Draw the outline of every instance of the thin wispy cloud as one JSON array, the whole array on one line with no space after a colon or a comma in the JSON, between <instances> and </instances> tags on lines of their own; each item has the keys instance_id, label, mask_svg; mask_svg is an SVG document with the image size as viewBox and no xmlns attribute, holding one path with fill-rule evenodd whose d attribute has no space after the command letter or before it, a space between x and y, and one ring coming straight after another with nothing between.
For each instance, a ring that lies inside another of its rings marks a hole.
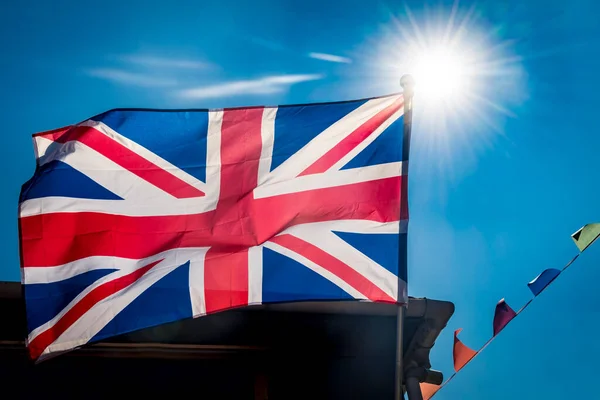
<instances>
[{"instance_id":1,"label":"thin wispy cloud","mask_svg":"<svg viewBox=\"0 0 600 400\"><path fill-rule=\"evenodd\" d=\"M212 68L213 64L195 59L191 58L179 58L159 56L150 54L127 54L123 55L114 55L110 57L118 66L92 68L84 71L90 76L125 85L152 88L170 88L179 85L185 78L184 74L189 74L188 78L193 77L197 70L207 70Z\"/></svg>"},{"instance_id":2,"label":"thin wispy cloud","mask_svg":"<svg viewBox=\"0 0 600 400\"><path fill-rule=\"evenodd\" d=\"M340 56L330 54L314 52L308 53L308 57L319 60L337 63L352 63L352 60L348 58Z\"/></svg>"},{"instance_id":3,"label":"thin wispy cloud","mask_svg":"<svg viewBox=\"0 0 600 400\"><path fill-rule=\"evenodd\" d=\"M228 97L240 95L265 94L269 94L281 92L287 89L294 84L322 79L323 75L313 74L298 74L296 75L283 75L269 76L252 80L243 80L227 82L215 85L186 89L179 92L180 97L191 99L200 99L224 97Z\"/></svg>"},{"instance_id":4,"label":"thin wispy cloud","mask_svg":"<svg viewBox=\"0 0 600 400\"><path fill-rule=\"evenodd\" d=\"M135 72L112 68L94 68L86 70L86 73L90 76L128 85L143 87L172 87L178 84L176 79L161 76L157 76L147 73Z\"/></svg>"},{"instance_id":5,"label":"thin wispy cloud","mask_svg":"<svg viewBox=\"0 0 600 400\"><path fill-rule=\"evenodd\" d=\"M279 43L273 40L269 40L262 38L254 36L247 39L254 44L273 51L281 52L285 52L292 56L299 57L307 57L323 61L331 62L336 63L343 63L347 64L352 63L352 59L342 56L325 53L315 52L311 52L307 54L301 53L296 52L291 49L287 48Z\"/></svg>"},{"instance_id":6,"label":"thin wispy cloud","mask_svg":"<svg viewBox=\"0 0 600 400\"><path fill-rule=\"evenodd\" d=\"M150 55L137 55L132 54L126 55L120 57L121 60L129 63L147 67L179 69L207 69L213 67L212 63L191 59L175 58Z\"/></svg>"}]
</instances>

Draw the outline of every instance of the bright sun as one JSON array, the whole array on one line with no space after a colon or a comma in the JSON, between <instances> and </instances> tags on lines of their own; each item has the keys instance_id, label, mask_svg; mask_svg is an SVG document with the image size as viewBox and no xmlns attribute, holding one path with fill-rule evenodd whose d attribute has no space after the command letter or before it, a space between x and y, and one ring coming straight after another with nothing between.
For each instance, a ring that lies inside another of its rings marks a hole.
<instances>
[{"instance_id":1,"label":"bright sun","mask_svg":"<svg viewBox=\"0 0 600 400\"><path fill-rule=\"evenodd\" d=\"M367 44L365 58L371 60L368 66L374 84L385 80L397 86L399 77L409 73L414 79L415 112L420 111L422 120L434 121L439 125L447 125L446 121L453 119L463 124L476 118L493 124L496 112L504 113L505 108L502 103L504 91L513 96L520 73L519 59L511 51L510 42L498 41L494 34L486 29L486 25L479 26L474 19L474 10L460 10L457 5L448 13L441 9L429 12L424 11L416 18L407 7L404 11L404 16L394 19L393 23L382 28L382 32ZM441 132L438 125L435 130Z\"/></svg>"},{"instance_id":2,"label":"bright sun","mask_svg":"<svg viewBox=\"0 0 600 400\"><path fill-rule=\"evenodd\" d=\"M423 49L416 54L411 71L416 83L416 96L428 103L433 103L446 100L457 96L469 89L468 67L463 56L449 47L438 46L438 47Z\"/></svg>"},{"instance_id":3,"label":"bright sun","mask_svg":"<svg viewBox=\"0 0 600 400\"><path fill-rule=\"evenodd\" d=\"M413 142L429 168L435 168L436 172L453 175L460 169L476 165L478 152L492 145L496 137L504 134L504 126L508 118L513 117L512 106L526 99L526 72L521 63L521 58L510 40L503 40L473 8L461 9L457 2L451 9L439 8L413 11L406 7L396 15L391 15L391 22L381 27L381 31L365 44L363 58L369 62L365 64L365 80L360 81L361 86L368 82L370 92L375 93L401 92L400 78L409 73L414 79L413 129L415 133Z\"/></svg>"}]
</instances>

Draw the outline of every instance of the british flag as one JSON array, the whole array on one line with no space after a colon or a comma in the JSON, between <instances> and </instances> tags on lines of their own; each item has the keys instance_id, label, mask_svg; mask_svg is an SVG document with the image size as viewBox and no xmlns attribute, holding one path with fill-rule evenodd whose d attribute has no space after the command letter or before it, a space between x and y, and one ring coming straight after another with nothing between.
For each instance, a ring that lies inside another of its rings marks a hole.
<instances>
[{"instance_id":1,"label":"british flag","mask_svg":"<svg viewBox=\"0 0 600 400\"><path fill-rule=\"evenodd\" d=\"M28 346L31 357L38 360L92 342L139 329L237 307L264 303L312 300L362 300L380 302L405 302L407 297L404 270L408 214L406 186L407 148L403 149L403 96L396 95L353 101L292 106L202 110L112 110L75 125L34 135L37 166L33 178L22 187L19 211L22 274L28 322Z\"/></svg>"}]
</instances>

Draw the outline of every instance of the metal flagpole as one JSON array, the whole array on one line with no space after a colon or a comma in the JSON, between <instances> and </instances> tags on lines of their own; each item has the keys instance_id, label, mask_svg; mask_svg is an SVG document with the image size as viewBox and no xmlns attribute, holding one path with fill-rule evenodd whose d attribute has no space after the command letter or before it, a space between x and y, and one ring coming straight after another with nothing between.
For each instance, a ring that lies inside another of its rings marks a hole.
<instances>
[{"instance_id":1,"label":"metal flagpole","mask_svg":"<svg viewBox=\"0 0 600 400\"><path fill-rule=\"evenodd\" d=\"M401 206L400 209L407 206L408 202L408 194L407 190L408 186L408 165L411 135L412 117L412 103L414 91L414 78L410 75L403 75L399 83L403 89L404 106L403 123L402 166L403 176L401 182L401 199L406 197L406 203L400 202ZM406 303L398 306L396 329L397 327L396 348L395 395L395 400L400 400L404 399L403 386L403 331ZM408 285L407 270L407 235L399 234L398 287L398 296L401 297L401 279L404 278L404 282Z\"/></svg>"}]
</instances>

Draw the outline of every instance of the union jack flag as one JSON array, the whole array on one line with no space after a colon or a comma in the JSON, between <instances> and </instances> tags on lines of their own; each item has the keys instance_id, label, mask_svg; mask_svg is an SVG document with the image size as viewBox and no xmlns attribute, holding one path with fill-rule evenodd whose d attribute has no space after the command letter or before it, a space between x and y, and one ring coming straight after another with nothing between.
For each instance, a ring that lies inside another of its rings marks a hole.
<instances>
[{"instance_id":1,"label":"union jack flag","mask_svg":"<svg viewBox=\"0 0 600 400\"><path fill-rule=\"evenodd\" d=\"M407 297L404 271L408 214L406 186L407 151L403 151L403 96L395 95L362 100L308 105L207 110L112 110L75 125L34 135L37 166L33 178L22 187L19 211L22 280L26 300L29 356L38 360L89 343L139 329L237 307L272 302L355 299L379 302L405 302Z\"/></svg>"}]
</instances>

